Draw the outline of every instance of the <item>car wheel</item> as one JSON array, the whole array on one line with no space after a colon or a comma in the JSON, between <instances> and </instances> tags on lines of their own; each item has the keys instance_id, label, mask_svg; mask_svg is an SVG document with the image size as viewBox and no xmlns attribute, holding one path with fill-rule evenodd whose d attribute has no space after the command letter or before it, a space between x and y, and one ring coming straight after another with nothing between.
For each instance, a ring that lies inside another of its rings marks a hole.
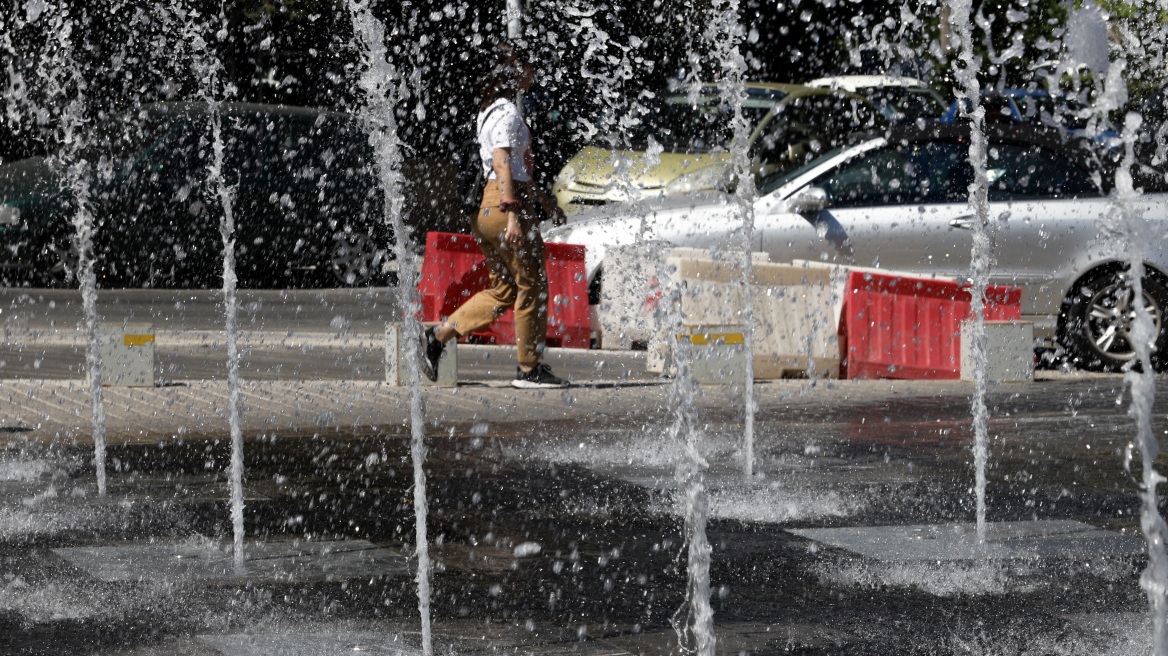
<instances>
[{"instance_id":1,"label":"car wheel","mask_svg":"<svg viewBox=\"0 0 1168 656\"><path fill-rule=\"evenodd\" d=\"M601 294L602 276L603 270L598 269L588 286L588 301L590 305L599 305L601 301Z\"/></svg>"},{"instance_id":2,"label":"car wheel","mask_svg":"<svg viewBox=\"0 0 1168 656\"><path fill-rule=\"evenodd\" d=\"M385 262L385 253L368 234L344 231L335 234L330 256L329 269L333 276L334 281L344 286L358 286L372 284L381 278L383 266Z\"/></svg>"},{"instance_id":3,"label":"car wheel","mask_svg":"<svg viewBox=\"0 0 1168 656\"><path fill-rule=\"evenodd\" d=\"M1074 365L1087 370L1111 372L1118 371L1134 357L1132 331L1135 319L1134 298L1130 275L1126 268L1111 267L1094 271L1081 280L1063 302L1062 325L1062 340ZM1154 320L1156 338L1152 358L1153 368L1158 371L1163 370L1168 359L1168 334L1164 321L1164 314L1168 306L1168 287L1163 279L1156 275L1146 275L1143 281L1144 304Z\"/></svg>"}]
</instances>

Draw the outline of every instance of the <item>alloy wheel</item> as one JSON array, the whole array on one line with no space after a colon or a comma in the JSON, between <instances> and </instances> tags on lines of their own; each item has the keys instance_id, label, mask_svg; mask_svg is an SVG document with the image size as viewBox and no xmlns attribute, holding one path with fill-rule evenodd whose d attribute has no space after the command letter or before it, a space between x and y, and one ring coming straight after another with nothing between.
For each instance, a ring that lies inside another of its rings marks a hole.
<instances>
[{"instance_id":1,"label":"alloy wheel","mask_svg":"<svg viewBox=\"0 0 1168 656\"><path fill-rule=\"evenodd\" d=\"M1118 360L1130 360L1134 355L1133 343L1134 339L1133 332L1136 315L1133 290L1126 275L1112 277L1104 286L1092 293L1086 305L1085 320L1086 337L1098 354ZM1146 290L1143 295L1144 306L1151 316L1154 324L1153 335L1158 335L1161 329L1162 311L1155 299Z\"/></svg>"},{"instance_id":2,"label":"alloy wheel","mask_svg":"<svg viewBox=\"0 0 1168 656\"><path fill-rule=\"evenodd\" d=\"M385 254L368 235L345 231L336 235L330 259L330 269L337 281L346 286L356 286L370 283L380 274L385 258Z\"/></svg>"}]
</instances>

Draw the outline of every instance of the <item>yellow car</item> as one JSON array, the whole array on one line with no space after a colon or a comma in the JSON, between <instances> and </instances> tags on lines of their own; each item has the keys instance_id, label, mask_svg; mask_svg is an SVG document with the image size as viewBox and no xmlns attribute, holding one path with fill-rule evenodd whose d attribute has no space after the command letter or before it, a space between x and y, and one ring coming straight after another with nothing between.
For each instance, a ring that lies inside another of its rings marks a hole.
<instances>
[{"instance_id":1,"label":"yellow car","mask_svg":"<svg viewBox=\"0 0 1168 656\"><path fill-rule=\"evenodd\" d=\"M714 191L726 192L734 190L731 150L733 107L720 97L716 85L704 85L694 103L684 87L664 94L650 111L627 122L633 124L623 136L623 147L587 146L574 156L560 172L553 188L559 206L569 214L588 206ZM865 97L845 91L789 84L752 82L745 85L746 99L741 108L751 127L748 150L755 176L769 176L799 166L810 157L827 150L848 134L881 126L884 120Z\"/></svg>"}]
</instances>

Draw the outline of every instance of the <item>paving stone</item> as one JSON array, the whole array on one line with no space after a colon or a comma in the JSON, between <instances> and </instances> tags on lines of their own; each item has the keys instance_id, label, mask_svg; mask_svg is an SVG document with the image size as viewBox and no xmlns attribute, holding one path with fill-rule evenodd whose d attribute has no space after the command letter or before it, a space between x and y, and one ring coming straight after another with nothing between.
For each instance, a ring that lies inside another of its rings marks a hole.
<instances>
[{"instance_id":1,"label":"paving stone","mask_svg":"<svg viewBox=\"0 0 1168 656\"><path fill-rule=\"evenodd\" d=\"M108 491L109 496L123 501L144 502L166 501L189 502L228 501L231 497L230 482L220 477L216 481L211 477L175 477L171 480L145 480L111 481ZM270 497L258 491L254 486L245 484L242 489L244 502L261 501L269 501Z\"/></svg>"},{"instance_id":2,"label":"paving stone","mask_svg":"<svg viewBox=\"0 0 1168 656\"><path fill-rule=\"evenodd\" d=\"M832 648L845 644L851 637L847 633L822 624L788 623L765 623L745 622L721 623L715 622L716 651L723 654L780 653L796 648ZM640 656L671 656L678 653L676 633L671 630L630 634L607 639L608 643L615 647Z\"/></svg>"},{"instance_id":3,"label":"paving stone","mask_svg":"<svg viewBox=\"0 0 1168 656\"><path fill-rule=\"evenodd\" d=\"M398 635L369 632L340 632L334 633L241 634L231 635L199 635L198 640L210 646L224 656L269 656L275 654L282 656L349 656L353 654L391 654L405 656L421 654L422 650L403 643Z\"/></svg>"},{"instance_id":4,"label":"paving stone","mask_svg":"<svg viewBox=\"0 0 1168 656\"><path fill-rule=\"evenodd\" d=\"M55 553L96 578L105 581L147 581L185 579L229 582L267 580L290 582L385 575L409 576L410 572L409 560L397 552L382 548L363 540L319 542L248 542L245 546L245 570L236 572L230 545L207 544L159 544L66 548L53 549Z\"/></svg>"},{"instance_id":5,"label":"paving stone","mask_svg":"<svg viewBox=\"0 0 1168 656\"><path fill-rule=\"evenodd\" d=\"M1093 641L1096 656L1122 656L1152 653L1152 619L1150 613L1085 613L1064 616L1071 624L1083 630L1087 634L1086 639Z\"/></svg>"},{"instance_id":6,"label":"paving stone","mask_svg":"<svg viewBox=\"0 0 1168 656\"><path fill-rule=\"evenodd\" d=\"M572 642L529 645L516 649L514 653L527 654L533 656L628 656L632 653L607 642L598 640L578 640Z\"/></svg>"},{"instance_id":7,"label":"paving stone","mask_svg":"<svg viewBox=\"0 0 1168 656\"><path fill-rule=\"evenodd\" d=\"M805 529L796 529L789 531L802 537L878 560L893 561L941 561L987 559L1054 558L1088 558L1098 556L1134 555L1145 551L1146 544L1142 537L1128 536L1094 527L1081 522L1066 520L1042 520L1038 521L988 523L985 544L978 544L975 524L955 524Z\"/></svg>"}]
</instances>

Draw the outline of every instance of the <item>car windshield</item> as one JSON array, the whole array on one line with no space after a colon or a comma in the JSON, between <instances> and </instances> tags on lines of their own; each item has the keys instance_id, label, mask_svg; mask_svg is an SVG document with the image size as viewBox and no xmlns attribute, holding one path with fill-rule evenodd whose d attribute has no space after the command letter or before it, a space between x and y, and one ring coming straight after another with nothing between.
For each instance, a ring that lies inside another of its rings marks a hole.
<instances>
[{"instance_id":1,"label":"car windshield","mask_svg":"<svg viewBox=\"0 0 1168 656\"><path fill-rule=\"evenodd\" d=\"M911 87L882 87L865 90L864 94L871 100L881 114L890 121L912 121L918 119L937 119L945 112L945 105L931 90Z\"/></svg>"},{"instance_id":2,"label":"car windshield","mask_svg":"<svg viewBox=\"0 0 1168 656\"><path fill-rule=\"evenodd\" d=\"M666 152L687 153L704 153L723 147L730 142L733 135L734 106L715 95L701 95L694 104L686 94L668 95L659 106L640 118L639 123L629 133L627 139L628 146L635 150L647 150L651 138L662 146ZM749 97L742 103L742 112L751 128L755 127L782 97L767 98Z\"/></svg>"},{"instance_id":3,"label":"car windshield","mask_svg":"<svg viewBox=\"0 0 1168 656\"><path fill-rule=\"evenodd\" d=\"M175 117L157 110L145 110L108 120L97 125L91 135L85 149L86 157L95 160L101 157L109 157L120 161L143 151L176 125Z\"/></svg>"},{"instance_id":4,"label":"car windshield","mask_svg":"<svg viewBox=\"0 0 1168 656\"><path fill-rule=\"evenodd\" d=\"M1024 121L1073 130L1082 130L1087 128L1090 109L1076 99L1068 97L1054 97L1045 95L1030 95L1014 97L1014 101ZM1102 129L1107 129L1111 127L1105 124Z\"/></svg>"},{"instance_id":5,"label":"car windshield","mask_svg":"<svg viewBox=\"0 0 1168 656\"><path fill-rule=\"evenodd\" d=\"M759 195L766 195L780 188L818 166L823 162L835 157L847 148L842 146L825 152L822 156L814 158L803 165L787 171L778 172L763 179L759 184Z\"/></svg>"}]
</instances>

